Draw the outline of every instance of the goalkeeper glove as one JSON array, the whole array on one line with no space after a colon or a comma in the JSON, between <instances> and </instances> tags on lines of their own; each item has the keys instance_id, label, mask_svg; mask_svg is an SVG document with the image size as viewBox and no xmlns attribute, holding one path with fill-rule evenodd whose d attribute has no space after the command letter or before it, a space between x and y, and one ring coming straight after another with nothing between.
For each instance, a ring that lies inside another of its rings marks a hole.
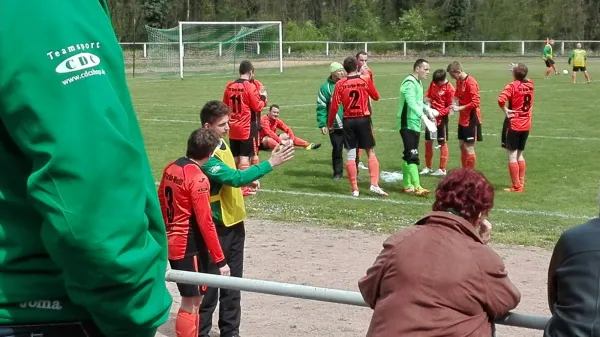
<instances>
[{"instance_id":1,"label":"goalkeeper glove","mask_svg":"<svg viewBox=\"0 0 600 337\"><path fill-rule=\"evenodd\" d=\"M430 120L429 120L425 114L424 113L421 117L421 119L425 125L425 126L429 132L437 132L437 128L435 124L435 123Z\"/></svg>"}]
</instances>

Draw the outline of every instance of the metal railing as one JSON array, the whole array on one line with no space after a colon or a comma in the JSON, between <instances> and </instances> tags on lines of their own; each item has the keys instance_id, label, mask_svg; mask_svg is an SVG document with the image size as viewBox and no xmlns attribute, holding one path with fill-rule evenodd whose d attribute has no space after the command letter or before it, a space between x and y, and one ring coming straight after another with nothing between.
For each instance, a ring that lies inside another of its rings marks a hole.
<instances>
[{"instance_id":1,"label":"metal railing","mask_svg":"<svg viewBox=\"0 0 600 337\"><path fill-rule=\"evenodd\" d=\"M366 307L368 306L364 301L361 294L356 292L310 286L252 279L231 277L202 273L190 272L175 270L167 270L166 277L166 281L189 284L243 291L319 301ZM496 324L540 330L543 330L551 317L511 312L494 321Z\"/></svg>"}]
</instances>

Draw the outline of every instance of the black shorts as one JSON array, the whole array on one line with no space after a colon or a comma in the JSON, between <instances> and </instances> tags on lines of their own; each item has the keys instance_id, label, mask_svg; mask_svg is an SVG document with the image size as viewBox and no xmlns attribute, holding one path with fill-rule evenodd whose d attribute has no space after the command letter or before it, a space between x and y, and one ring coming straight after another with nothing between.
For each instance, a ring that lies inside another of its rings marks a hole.
<instances>
[{"instance_id":1,"label":"black shorts","mask_svg":"<svg viewBox=\"0 0 600 337\"><path fill-rule=\"evenodd\" d=\"M344 142L347 149L353 149L357 148L362 149L367 149L374 148L376 144L373 133L371 118L369 117L360 117L356 118L344 118L343 122Z\"/></svg>"},{"instance_id":2,"label":"black shorts","mask_svg":"<svg viewBox=\"0 0 600 337\"><path fill-rule=\"evenodd\" d=\"M527 139L528 139L529 131L517 131L510 129L510 124L508 119L505 120L502 132L502 147L508 150L513 151L517 150L520 151L524 151Z\"/></svg>"},{"instance_id":3,"label":"black shorts","mask_svg":"<svg viewBox=\"0 0 600 337\"><path fill-rule=\"evenodd\" d=\"M545 62L546 67L551 68L549 67L553 67L551 66L555 64L555 63L553 59L546 59Z\"/></svg>"},{"instance_id":4,"label":"black shorts","mask_svg":"<svg viewBox=\"0 0 600 337\"><path fill-rule=\"evenodd\" d=\"M420 165L419 154L419 148L420 132L412 130L406 129L400 129L400 135L402 139L404 148L403 155L402 159L409 164L413 164Z\"/></svg>"},{"instance_id":5,"label":"black shorts","mask_svg":"<svg viewBox=\"0 0 600 337\"><path fill-rule=\"evenodd\" d=\"M466 143L472 143L476 142L483 141L483 138L481 130L481 123L472 123L468 126L463 126L459 124L458 127L458 139L463 141Z\"/></svg>"},{"instance_id":6,"label":"black shorts","mask_svg":"<svg viewBox=\"0 0 600 337\"><path fill-rule=\"evenodd\" d=\"M585 72L587 71L585 66L573 66L572 71L575 72Z\"/></svg>"},{"instance_id":7,"label":"black shorts","mask_svg":"<svg viewBox=\"0 0 600 337\"><path fill-rule=\"evenodd\" d=\"M203 253L196 255L188 256L178 260L173 260L169 259L169 262L172 269L177 270L192 272L199 272L206 269L206 267L202 268L203 262L206 258L200 255ZM182 297L193 297L203 295L206 293L207 287L194 285L189 284L177 283L177 285L179 292Z\"/></svg>"},{"instance_id":8,"label":"black shorts","mask_svg":"<svg viewBox=\"0 0 600 337\"><path fill-rule=\"evenodd\" d=\"M445 119L437 127L437 140L439 144L441 144L445 143L448 139L448 121L449 120ZM431 137L431 133L427 130L425 130L425 140L428 141L432 141Z\"/></svg>"}]
</instances>

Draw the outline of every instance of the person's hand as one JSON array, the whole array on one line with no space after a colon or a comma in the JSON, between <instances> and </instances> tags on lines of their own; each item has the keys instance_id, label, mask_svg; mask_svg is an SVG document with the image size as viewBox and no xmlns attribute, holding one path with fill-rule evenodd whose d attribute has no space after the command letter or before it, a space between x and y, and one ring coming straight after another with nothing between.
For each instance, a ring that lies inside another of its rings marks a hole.
<instances>
[{"instance_id":1,"label":"person's hand","mask_svg":"<svg viewBox=\"0 0 600 337\"><path fill-rule=\"evenodd\" d=\"M492 227L492 225L487 219L483 219L485 220L482 220L479 229L479 233L482 240L484 244L488 243L490 239Z\"/></svg>"},{"instance_id":2,"label":"person's hand","mask_svg":"<svg viewBox=\"0 0 600 337\"><path fill-rule=\"evenodd\" d=\"M272 167L276 167L281 165L286 162L292 159L294 156L295 149L293 144L283 145L278 146L271 152L271 156L268 160Z\"/></svg>"},{"instance_id":3,"label":"person's hand","mask_svg":"<svg viewBox=\"0 0 600 337\"><path fill-rule=\"evenodd\" d=\"M259 92L260 95L263 96L267 97L267 92L265 88L263 86Z\"/></svg>"},{"instance_id":4,"label":"person's hand","mask_svg":"<svg viewBox=\"0 0 600 337\"><path fill-rule=\"evenodd\" d=\"M327 135L325 134L329 133L329 129L326 127L321 127L321 130L320 128L322 135Z\"/></svg>"},{"instance_id":5,"label":"person's hand","mask_svg":"<svg viewBox=\"0 0 600 337\"><path fill-rule=\"evenodd\" d=\"M258 189L260 186L260 184L258 180L254 180L256 181L253 181L249 184L246 186L249 187L251 189Z\"/></svg>"},{"instance_id":6,"label":"person's hand","mask_svg":"<svg viewBox=\"0 0 600 337\"><path fill-rule=\"evenodd\" d=\"M220 275L225 276L230 276L230 269L228 265L226 263L226 265L220 268L219 269Z\"/></svg>"},{"instance_id":7,"label":"person's hand","mask_svg":"<svg viewBox=\"0 0 600 337\"><path fill-rule=\"evenodd\" d=\"M462 107L457 105L452 105L451 109L452 109L453 112L458 112L462 110Z\"/></svg>"},{"instance_id":8,"label":"person's hand","mask_svg":"<svg viewBox=\"0 0 600 337\"><path fill-rule=\"evenodd\" d=\"M505 114L507 118L513 118L515 114L515 111L513 110L511 110L505 107L504 110Z\"/></svg>"}]
</instances>

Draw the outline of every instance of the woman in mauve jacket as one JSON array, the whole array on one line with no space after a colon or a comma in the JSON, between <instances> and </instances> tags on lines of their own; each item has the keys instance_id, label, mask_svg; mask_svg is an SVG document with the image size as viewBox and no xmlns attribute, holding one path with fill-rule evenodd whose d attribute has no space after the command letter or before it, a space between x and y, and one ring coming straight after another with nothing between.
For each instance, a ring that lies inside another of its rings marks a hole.
<instances>
[{"instance_id":1,"label":"woman in mauve jacket","mask_svg":"<svg viewBox=\"0 0 600 337\"><path fill-rule=\"evenodd\" d=\"M470 169L455 169L449 173L436 189L433 211L418 221L415 226L402 229L390 236L383 244L383 249L364 277L359 280L359 288L366 303L374 310L367 337L409 336L413 337L454 336L493 336L493 320L507 313L518 305L521 294L509 279L502 260L487 243L492 225L485 219L493 207L494 190L492 186L482 174Z\"/></svg>"}]
</instances>

